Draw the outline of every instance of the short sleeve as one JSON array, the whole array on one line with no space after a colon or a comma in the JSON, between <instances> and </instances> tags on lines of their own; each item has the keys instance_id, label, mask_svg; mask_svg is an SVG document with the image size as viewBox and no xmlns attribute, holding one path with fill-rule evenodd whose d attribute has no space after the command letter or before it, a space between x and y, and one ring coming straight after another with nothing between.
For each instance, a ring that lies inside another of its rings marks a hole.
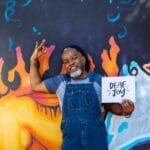
<instances>
[{"instance_id":1,"label":"short sleeve","mask_svg":"<svg viewBox=\"0 0 150 150\"><path fill-rule=\"evenodd\" d=\"M46 87L49 92L54 92L55 93L56 92L58 88L62 81L63 83L64 81L64 76L61 74L58 75L53 77L47 78L49 79L44 80L44 83Z\"/></svg>"}]
</instances>

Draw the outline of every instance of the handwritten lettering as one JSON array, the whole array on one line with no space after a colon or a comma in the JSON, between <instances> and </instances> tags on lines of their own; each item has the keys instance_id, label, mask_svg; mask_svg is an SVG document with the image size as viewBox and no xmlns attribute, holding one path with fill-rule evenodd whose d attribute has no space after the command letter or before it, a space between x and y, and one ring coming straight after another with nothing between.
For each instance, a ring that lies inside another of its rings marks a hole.
<instances>
[{"instance_id":1,"label":"handwritten lettering","mask_svg":"<svg viewBox=\"0 0 150 150\"><path fill-rule=\"evenodd\" d=\"M122 96L120 97L124 97L124 96L126 93L127 88L126 90L127 86L127 85L126 81L121 81L119 82L113 82L109 83L109 91L108 89L109 95L112 95L114 97L118 95Z\"/></svg>"}]
</instances>

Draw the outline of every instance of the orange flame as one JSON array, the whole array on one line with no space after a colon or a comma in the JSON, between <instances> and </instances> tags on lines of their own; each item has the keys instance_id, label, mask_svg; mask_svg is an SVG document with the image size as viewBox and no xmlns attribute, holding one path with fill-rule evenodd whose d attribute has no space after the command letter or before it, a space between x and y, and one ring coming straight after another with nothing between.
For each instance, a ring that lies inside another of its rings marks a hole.
<instances>
[{"instance_id":1,"label":"orange flame","mask_svg":"<svg viewBox=\"0 0 150 150\"><path fill-rule=\"evenodd\" d=\"M14 79L14 77L16 70L19 73L21 80L20 86L15 90L10 92L12 93L11 94L18 96L22 95L29 94L32 92L30 85L29 73L26 72L25 67L25 63L22 56L21 48L18 46L16 49L17 60L17 64L13 69L8 72L8 79L11 83Z\"/></svg>"},{"instance_id":2,"label":"orange flame","mask_svg":"<svg viewBox=\"0 0 150 150\"><path fill-rule=\"evenodd\" d=\"M8 89L8 87L7 86L3 84L1 76L1 74L4 62L3 58L0 58L0 96L5 95L7 93Z\"/></svg>"},{"instance_id":3,"label":"orange flame","mask_svg":"<svg viewBox=\"0 0 150 150\"><path fill-rule=\"evenodd\" d=\"M119 46L117 45L113 36L111 36L109 40L109 43L111 47L109 51L109 54L106 49L103 49L103 51L101 55L102 61L102 66L104 70L108 76L116 76L118 74L119 70L118 66L117 65L117 56L120 50Z\"/></svg>"},{"instance_id":4,"label":"orange flame","mask_svg":"<svg viewBox=\"0 0 150 150\"><path fill-rule=\"evenodd\" d=\"M41 77L43 75L45 71L49 69L50 65L49 67L49 60L51 55L55 48L55 45L51 45L50 47L46 48L46 52L43 56L42 54L41 57L39 59L40 64L43 64L41 65L40 66L39 70Z\"/></svg>"},{"instance_id":5,"label":"orange flame","mask_svg":"<svg viewBox=\"0 0 150 150\"><path fill-rule=\"evenodd\" d=\"M22 49L18 46L16 49L17 61L17 65L12 69L8 72L8 79L11 83L14 79L14 75L16 71L19 73L21 81L20 86L15 90L10 92L9 94L17 96L24 95L31 95L31 97L35 99L38 102L44 105L51 106L58 106L58 100L56 94L44 93L37 92L33 92L31 88L29 74L25 69L25 62L24 62L21 50ZM55 47L56 46L52 45L46 49L47 53L39 58L40 65L40 69L39 69L41 76L43 75L45 71L49 69L49 59L51 55L55 48ZM3 91L3 93L7 91L8 88L3 84L2 79L0 83L1 87L1 94ZM0 68L1 70L4 62L3 59L0 59Z\"/></svg>"}]
</instances>

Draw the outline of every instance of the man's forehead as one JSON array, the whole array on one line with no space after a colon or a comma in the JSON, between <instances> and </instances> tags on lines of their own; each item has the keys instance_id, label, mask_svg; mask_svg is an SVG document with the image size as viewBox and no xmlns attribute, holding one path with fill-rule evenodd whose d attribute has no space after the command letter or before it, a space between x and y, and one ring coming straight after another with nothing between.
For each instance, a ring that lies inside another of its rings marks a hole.
<instances>
[{"instance_id":1,"label":"man's forehead","mask_svg":"<svg viewBox=\"0 0 150 150\"><path fill-rule=\"evenodd\" d=\"M76 54L80 54L81 56L81 53L75 49L73 48L65 48L62 54L62 55L72 53Z\"/></svg>"}]
</instances>

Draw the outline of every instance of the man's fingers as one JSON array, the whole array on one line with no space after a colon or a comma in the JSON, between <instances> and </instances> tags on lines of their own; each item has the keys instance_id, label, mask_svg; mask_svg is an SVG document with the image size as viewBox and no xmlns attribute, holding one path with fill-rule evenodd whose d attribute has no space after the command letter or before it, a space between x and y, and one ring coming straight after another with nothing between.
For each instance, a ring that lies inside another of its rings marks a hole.
<instances>
[{"instance_id":1,"label":"man's fingers","mask_svg":"<svg viewBox=\"0 0 150 150\"><path fill-rule=\"evenodd\" d=\"M134 106L129 102L127 101L122 104L122 105L124 109L130 109Z\"/></svg>"},{"instance_id":2,"label":"man's fingers","mask_svg":"<svg viewBox=\"0 0 150 150\"><path fill-rule=\"evenodd\" d=\"M46 40L44 39L43 39L39 46L39 48L42 48L45 44Z\"/></svg>"},{"instance_id":3,"label":"man's fingers","mask_svg":"<svg viewBox=\"0 0 150 150\"><path fill-rule=\"evenodd\" d=\"M134 106L134 103L130 100L123 100L122 105L126 107L129 106Z\"/></svg>"},{"instance_id":4,"label":"man's fingers","mask_svg":"<svg viewBox=\"0 0 150 150\"><path fill-rule=\"evenodd\" d=\"M133 112L134 108L134 103L132 101L126 100L122 102L122 106L124 114L125 115L129 115Z\"/></svg>"},{"instance_id":5,"label":"man's fingers","mask_svg":"<svg viewBox=\"0 0 150 150\"><path fill-rule=\"evenodd\" d=\"M45 44L46 40L44 39L43 39L40 44L36 41L35 48L35 50L41 52L45 52L46 49Z\"/></svg>"},{"instance_id":6,"label":"man's fingers","mask_svg":"<svg viewBox=\"0 0 150 150\"><path fill-rule=\"evenodd\" d=\"M38 47L38 42L36 40L35 49L39 48Z\"/></svg>"}]
</instances>

